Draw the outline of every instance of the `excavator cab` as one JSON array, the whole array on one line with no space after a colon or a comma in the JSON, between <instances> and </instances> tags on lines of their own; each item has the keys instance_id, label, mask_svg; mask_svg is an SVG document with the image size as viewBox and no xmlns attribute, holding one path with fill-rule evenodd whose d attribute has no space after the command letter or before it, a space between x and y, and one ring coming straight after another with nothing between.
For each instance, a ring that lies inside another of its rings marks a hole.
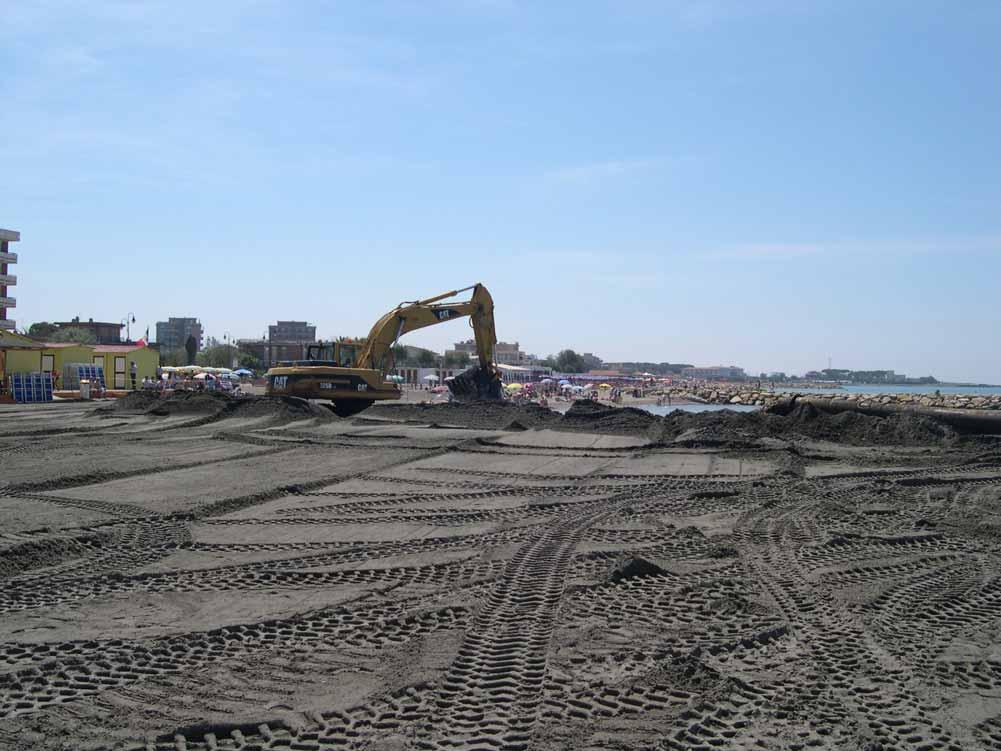
<instances>
[{"instance_id":1,"label":"excavator cab","mask_svg":"<svg viewBox=\"0 0 1001 751\"><path fill-rule=\"evenodd\" d=\"M302 361L292 361L298 364L308 365L312 364L319 365L350 368L355 366L361 345L356 342L320 342L307 345L306 352L306 359Z\"/></svg>"},{"instance_id":2,"label":"excavator cab","mask_svg":"<svg viewBox=\"0 0 1001 751\"><path fill-rule=\"evenodd\" d=\"M360 345L356 343L348 343L337 343L337 352L336 359L341 367L354 367L357 362L359 353Z\"/></svg>"},{"instance_id":3,"label":"excavator cab","mask_svg":"<svg viewBox=\"0 0 1001 751\"><path fill-rule=\"evenodd\" d=\"M306 357L306 362L328 363L332 363L336 360L333 355L333 344L324 344L322 341L315 344L307 344Z\"/></svg>"}]
</instances>

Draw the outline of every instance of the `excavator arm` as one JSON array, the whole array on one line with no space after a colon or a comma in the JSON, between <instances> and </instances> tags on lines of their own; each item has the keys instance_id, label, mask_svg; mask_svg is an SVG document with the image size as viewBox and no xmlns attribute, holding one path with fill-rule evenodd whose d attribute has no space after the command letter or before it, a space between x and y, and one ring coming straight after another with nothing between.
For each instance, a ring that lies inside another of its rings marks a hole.
<instances>
[{"instance_id":1,"label":"excavator arm","mask_svg":"<svg viewBox=\"0 0 1001 751\"><path fill-rule=\"evenodd\" d=\"M479 363L478 367L456 377L450 384L453 394L465 398L498 398L500 391L500 377L493 360L496 341L492 297L482 284L478 283L469 287L443 293L427 299L402 303L379 319L372 328L357 363L358 367L377 369L385 373L394 367L393 349L400 337L412 331L467 316L473 328ZM469 290L473 292L468 301L442 302Z\"/></svg>"}]
</instances>

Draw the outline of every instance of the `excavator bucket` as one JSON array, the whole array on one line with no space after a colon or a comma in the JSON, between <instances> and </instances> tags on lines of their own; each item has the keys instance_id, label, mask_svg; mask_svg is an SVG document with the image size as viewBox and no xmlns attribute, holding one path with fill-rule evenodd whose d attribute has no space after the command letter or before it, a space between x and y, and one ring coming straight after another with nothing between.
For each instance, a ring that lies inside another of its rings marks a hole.
<instances>
[{"instance_id":1,"label":"excavator bucket","mask_svg":"<svg viewBox=\"0 0 1001 751\"><path fill-rule=\"evenodd\" d=\"M499 400L502 398L501 382L499 374L484 369L477 365L466 370L446 382L455 400L464 401Z\"/></svg>"}]
</instances>

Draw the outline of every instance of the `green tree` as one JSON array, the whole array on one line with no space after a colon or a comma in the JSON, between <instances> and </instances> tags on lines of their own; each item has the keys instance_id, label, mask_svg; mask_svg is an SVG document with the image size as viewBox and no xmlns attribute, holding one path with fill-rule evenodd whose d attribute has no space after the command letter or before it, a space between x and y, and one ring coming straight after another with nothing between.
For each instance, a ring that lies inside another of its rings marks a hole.
<instances>
[{"instance_id":1,"label":"green tree","mask_svg":"<svg viewBox=\"0 0 1001 751\"><path fill-rule=\"evenodd\" d=\"M184 347L185 357L184 365L191 365L195 364L198 351L198 344L197 340L193 335L189 334L185 341Z\"/></svg>"},{"instance_id":2,"label":"green tree","mask_svg":"<svg viewBox=\"0 0 1001 751\"><path fill-rule=\"evenodd\" d=\"M428 350L420 350L420 351L417 357L417 362L420 367L434 367L438 362L438 357L432 352Z\"/></svg>"},{"instance_id":3,"label":"green tree","mask_svg":"<svg viewBox=\"0 0 1001 751\"><path fill-rule=\"evenodd\" d=\"M393 362L398 366L405 365L408 361L408 351L406 347L402 345L396 345L392 347Z\"/></svg>"},{"instance_id":4,"label":"green tree","mask_svg":"<svg viewBox=\"0 0 1001 751\"><path fill-rule=\"evenodd\" d=\"M187 352L182 348L168 350L161 350L160 357L161 365L168 366L182 366L187 364Z\"/></svg>"},{"instance_id":5,"label":"green tree","mask_svg":"<svg viewBox=\"0 0 1001 751\"><path fill-rule=\"evenodd\" d=\"M59 343L67 343L96 344L96 338L93 332L86 329L68 327L66 328L59 328L49 337L49 341Z\"/></svg>"},{"instance_id":6,"label":"green tree","mask_svg":"<svg viewBox=\"0 0 1001 751\"><path fill-rule=\"evenodd\" d=\"M51 338L58 329L57 325L46 322L36 322L29 327L27 333L29 337L42 341L51 341Z\"/></svg>"},{"instance_id":7,"label":"green tree","mask_svg":"<svg viewBox=\"0 0 1001 751\"><path fill-rule=\"evenodd\" d=\"M586 369L584 359L572 349L564 349L556 356L555 365L555 369L560 372L567 373L581 373Z\"/></svg>"},{"instance_id":8,"label":"green tree","mask_svg":"<svg viewBox=\"0 0 1001 751\"><path fill-rule=\"evenodd\" d=\"M252 353L244 352L239 352L237 358L237 362L240 368L245 368L253 371L257 373L264 371L264 366L260 359Z\"/></svg>"},{"instance_id":9,"label":"green tree","mask_svg":"<svg viewBox=\"0 0 1001 751\"><path fill-rule=\"evenodd\" d=\"M196 357L196 364L208 367L231 367L235 357L240 353L234 345L215 344L214 346L207 347L198 353Z\"/></svg>"},{"instance_id":10,"label":"green tree","mask_svg":"<svg viewBox=\"0 0 1001 751\"><path fill-rule=\"evenodd\" d=\"M446 367L459 368L464 368L469 366L471 361L468 353L464 352L457 352L453 351L445 354L444 360Z\"/></svg>"}]
</instances>

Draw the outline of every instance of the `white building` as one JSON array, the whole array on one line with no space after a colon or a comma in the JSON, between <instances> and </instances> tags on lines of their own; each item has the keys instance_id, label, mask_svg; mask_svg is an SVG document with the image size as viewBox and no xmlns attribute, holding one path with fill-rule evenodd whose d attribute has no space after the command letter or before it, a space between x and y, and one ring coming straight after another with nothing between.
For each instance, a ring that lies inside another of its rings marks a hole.
<instances>
[{"instance_id":1,"label":"white building","mask_svg":"<svg viewBox=\"0 0 1001 751\"><path fill-rule=\"evenodd\" d=\"M20 241L20 235L18 231L0 229L0 330L14 330L16 322L8 317L7 309L16 307L16 298L9 296L10 288L17 284L17 276L8 273L9 266L17 263L18 255L9 251L9 243Z\"/></svg>"},{"instance_id":2,"label":"white building","mask_svg":"<svg viewBox=\"0 0 1001 751\"><path fill-rule=\"evenodd\" d=\"M465 368L414 367L413 367L394 368L393 374L401 376L404 380L404 383L415 386L441 385L445 378L453 377L464 371ZM428 380L428 376L434 376L439 379L436 381Z\"/></svg>"},{"instance_id":3,"label":"white building","mask_svg":"<svg viewBox=\"0 0 1001 751\"><path fill-rule=\"evenodd\" d=\"M499 364L521 365L528 360L528 355L520 350L519 343L497 342L494 349L494 361ZM470 339L463 342L456 342L452 350L448 350L445 354L463 353L468 355L472 361L477 359L477 352L475 340Z\"/></svg>"},{"instance_id":4,"label":"white building","mask_svg":"<svg viewBox=\"0 0 1001 751\"><path fill-rule=\"evenodd\" d=\"M537 381L547 377L551 377L553 372L550 367L537 365L527 365L517 366L498 363L498 367L505 382L518 382L523 383Z\"/></svg>"}]
</instances>

